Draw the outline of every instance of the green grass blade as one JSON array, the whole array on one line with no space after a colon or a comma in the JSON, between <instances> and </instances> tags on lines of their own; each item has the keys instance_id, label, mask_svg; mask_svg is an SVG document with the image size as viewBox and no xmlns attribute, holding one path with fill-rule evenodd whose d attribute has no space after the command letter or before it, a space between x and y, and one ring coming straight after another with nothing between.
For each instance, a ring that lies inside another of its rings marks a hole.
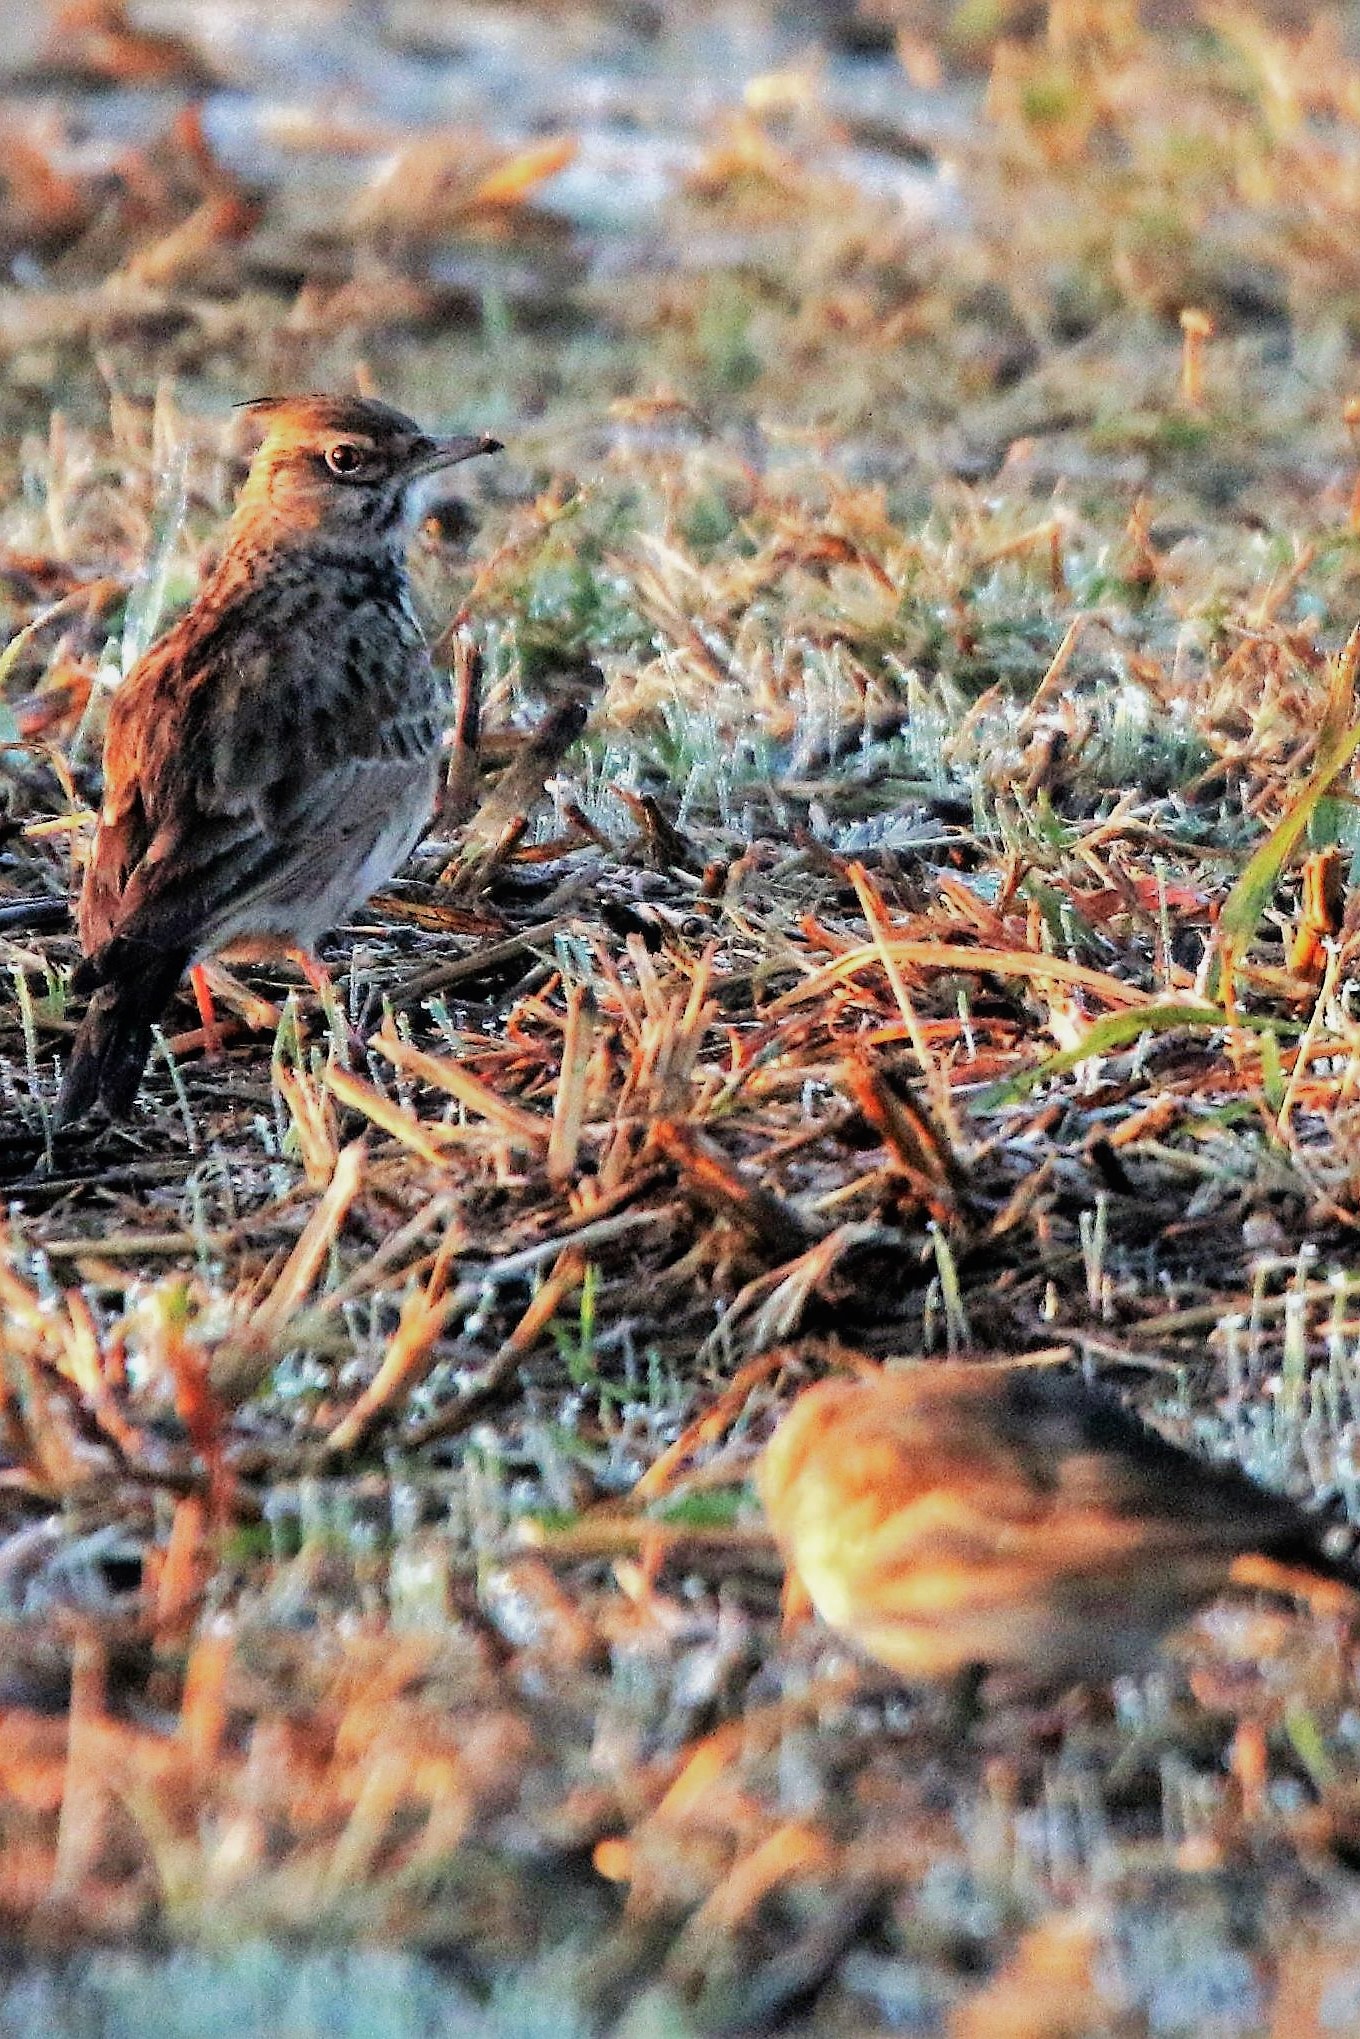
<instances>
[{"instance_id":1,"label":"green grass blade","mask_svg":"<svg viewBox=\"0 0 1360 2039\"><path fill-rule=\"evenodd\" d=\"M1334 666L1328 701L1320 731L1313 770L1273 830L1248 861L1224 905L1218 924L1218 945L1206 988L1211 998L1230 999L1239 958L1249 944L1286 863L1305 834L1313 814L1360 747L1360 725L1350 724L1357 664L1360 660L1360 626L1356 627Z\"/></svg>"},{"instance_id":2,"label":"green grass blade","mask_svg":"<svg viewBox=\"0 0 1360 2039\"><path fill-rule=\"evenodd\" d=\"M1229 1022L1223 1009L1199 1001L1132 1008L1107 1015L1092 1025L1079 1046L1053 1054L1027 1071L989 1087L976 1102L984 1113L1020 1100L1042 1082L1067 1072L1094 1056L1106 1054L1135 1042L1144 1034L1186 1028L1206 1029L1221 1028Z\"/></svg>"}]
</instances>

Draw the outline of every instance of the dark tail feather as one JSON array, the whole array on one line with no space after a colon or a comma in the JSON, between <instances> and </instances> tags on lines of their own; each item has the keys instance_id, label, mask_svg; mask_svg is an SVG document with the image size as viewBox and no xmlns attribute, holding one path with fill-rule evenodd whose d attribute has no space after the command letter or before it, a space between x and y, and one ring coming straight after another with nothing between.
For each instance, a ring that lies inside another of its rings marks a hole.
<instances>
[{"instance_id":1,"label":"dark tail feather","mask_svg":"<svg viewBox=\"0 0 1360 2039\"><path fill-rule=\"evenodd\" d=\"M75 976L77 990L92 979L97 986L78 1032L56 1105L55 1124L61 1129L82 1116L99 1100L112 1118L123 1118L131 1110L153 1043L153 1029L167 1007L188 960L188 952L155 952L115 940L103 954L89 960Z\"/></svg>"}]
</instances>

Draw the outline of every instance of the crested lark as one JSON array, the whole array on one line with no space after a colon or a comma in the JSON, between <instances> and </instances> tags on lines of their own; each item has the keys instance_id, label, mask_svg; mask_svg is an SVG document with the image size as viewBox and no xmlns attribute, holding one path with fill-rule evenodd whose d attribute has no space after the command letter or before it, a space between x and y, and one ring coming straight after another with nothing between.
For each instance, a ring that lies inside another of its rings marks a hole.
<instances>
[{"instance_id":1,"label":"crested lark","mask_svg":"<svg viewBox=\"0 0 1360 2039\"><path fill-rule=\"evenodd\" d=\"M227 533L226 550L189 611L149 649L113 698L104 750L104 797L78 910L84 956L74 988L93 993L57 1100L57 1124L66 1125L99 1101L116 1117L130 1110L161 1017L185 968L221 952L290 948L308 952L391 876L415 845L432 805L447 705L411 602L404 554L427 474L499 446L490 436L435 439L393 408L368 399L307 396L252 405L267 424Z\"/></svg>"},{"instance_id":2,"label":"crested lark","mask_svg":"<svg viewBox=\"0 0 1360 2039\"><path fill-rule=\"evenodd\" d=\"M802 1394L780 1424L760 1463L759 1492L785 1558L823 1620L908 1681L931 1683L991 1669L1012 1687L1042 1691L1138 1668L1164 1636L1229 1583L1288 1585L1280 1567L1357 1590L1357 1574L1323 1550L1320 1527L1287 1497L1263 1489L1235 1467L1203 1460L1160 1437L1113 1397L1053 1371L961 1363L930 1363L868 1379L826 1381Z\"/></svg>"}]
</instances>

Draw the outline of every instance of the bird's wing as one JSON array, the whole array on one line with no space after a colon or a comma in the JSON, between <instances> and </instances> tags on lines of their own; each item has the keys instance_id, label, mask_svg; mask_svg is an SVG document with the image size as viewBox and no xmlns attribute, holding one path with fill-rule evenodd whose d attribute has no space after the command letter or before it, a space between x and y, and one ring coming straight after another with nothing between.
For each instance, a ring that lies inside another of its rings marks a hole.
<instances>
[{"instance_id":1,"label":"bird's wing","mask_svg":"<svg viewBox=\"0 0 1360 2039\"><path fill-rule=\"evenodd\" d=\"M1222 1551L1268 1546L1282 1536L1311 1534L1305 1513L1287 1497L1260 1486L1236 1465L1208 1460L1166 1439L1112 1394L1063 1373L1023 1368L1007 1372L987 1408L988 1455L996 1465L1008 1462L1018 1479L1046 1498L1055 1522L1105 1516L1118 1536L1140 1532L1150 1543L1158 1538L1183 1550Z\"/></svg>"},{"instance_id":2,"label":"bird's wing","mask_svg":"<svg viewBox=\"0 0 1360 2039\"><path fill-rule=\"evenodd\" d=\"M1267 1547L1282 1537L1310 1533L1304 1512L1288 1497L1259 1486L1235 1465L1204 1460L1166 1440L1135 1416L1115 1404L1105 1405L1084 1414L1079 1435L1058 1465L1058 1504L1063 1513L1076 1514L1085 1508L1106 1514L1112 1521L1138 1527L1149 1549L1159 1539L1183 1551L1224 1552Z\"/></svg>"},{"instance_id":3,"label":"bird's wing","mask_svg":"<svg viewBox=\"0 0 1360 2039\"><path fill-rule=\"evenodd\" d=\"M153 754L156 738L169 716L157 713L158 704L169 700L175 672L177 629L152 647L118 689L110 706L103 754L104 782L97 832L86 867L79 909L80 934L87 956L100 951L117 931L123 899L131 876L145 856L157 829L156 811L166 774Z\"/></svg>"},{"instance_id":4,"label":"bird's wing","mask_svg":"<svg viewBox=\"0 0 1360 2039\"><path fill-rule=\"evenodd\" d=\"M392 617L357 611L330 647L311 640L265 645L261 628L242 627L228 643L221 628L186 642L174 631L144 658L114 700L105 752L106 792L82 900L81 927L87 954L118 938L159 947L196 946L223 923L244 931L253 908L317 896L332 880L338 859L377 839L428 777L444 725L442 697L416 632L394 632Z\"/></svg>"}]
</instances>

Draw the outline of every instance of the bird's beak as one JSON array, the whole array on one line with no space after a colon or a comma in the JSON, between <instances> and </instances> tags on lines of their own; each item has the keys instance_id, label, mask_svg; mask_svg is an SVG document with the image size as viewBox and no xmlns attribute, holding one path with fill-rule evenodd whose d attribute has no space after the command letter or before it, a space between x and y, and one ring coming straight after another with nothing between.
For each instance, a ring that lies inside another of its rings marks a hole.
<instances>
[{"instance_id":1,"label":"bird's beak","mask_svg":"<svg viewBox=\"0 0 1360 2039\"><path fill-rule=\"evenodd\" d=\"M413 464L412 472L418 475L433 472L485 454L501 451L503 443L489 434L471 435L454 435L433 442L432 449Z\"/></svg>"}]
</instances>

